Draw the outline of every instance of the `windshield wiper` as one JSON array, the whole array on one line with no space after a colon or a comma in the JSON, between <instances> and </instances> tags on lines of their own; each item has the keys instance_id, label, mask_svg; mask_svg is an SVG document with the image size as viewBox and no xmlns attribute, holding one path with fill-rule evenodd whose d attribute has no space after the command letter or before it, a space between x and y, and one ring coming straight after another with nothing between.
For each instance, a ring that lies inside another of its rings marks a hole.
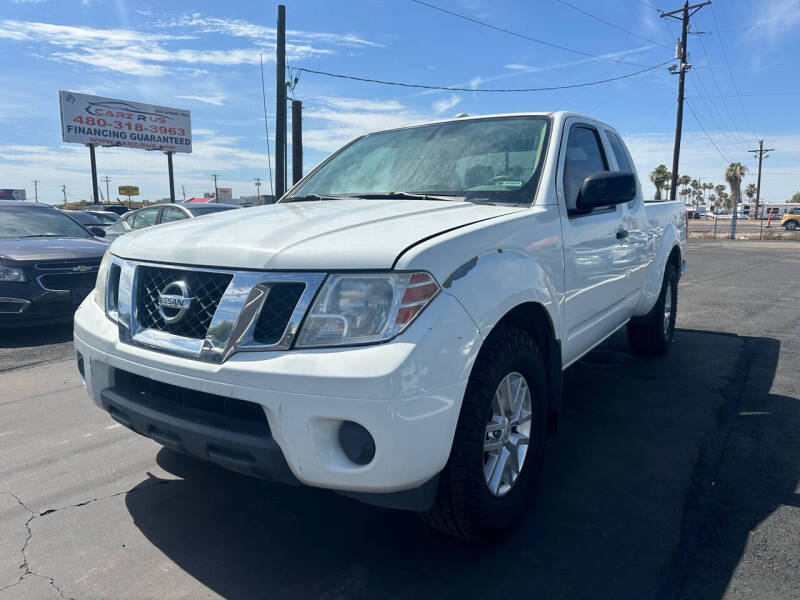
<instances>
[{"instance_id":1,"label":"windshield wiper","mask_svg":"<svg viewBox=\"0 0 800 600\"><path fill-rule=\"evenodd\" d=\"M360 194L355 197L362 199L405 199L428 200L451 201L457 201L462 202L466 200L466 197L462 196L442 194L433 195L416 193L402 192L390 192L386 193Z\"/></svg>"},{"instance_id":2,"label":"windshield wiper","mask_svg":"<svg viewBox=\"0 0 800 600\"><path fill-rule=\"evenodd\" d=\"M310 201L339 200L345 200L350 198L346 196L341 196L310 194L306 194L308 195L295 196L280 200L279 203Z\"/></svg>"}]
</instances>

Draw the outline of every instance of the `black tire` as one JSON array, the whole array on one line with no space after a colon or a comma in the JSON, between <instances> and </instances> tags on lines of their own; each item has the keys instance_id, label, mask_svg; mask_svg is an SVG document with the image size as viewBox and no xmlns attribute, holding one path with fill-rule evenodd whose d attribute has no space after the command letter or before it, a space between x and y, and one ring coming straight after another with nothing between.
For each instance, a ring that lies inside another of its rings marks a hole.
<instances>
[{"instance_id":1,"label":"black tire","mask_svg":"<svg viewBox=\"0 0 800 600\"><path fill-rule=\"evenodd\" d=\"M436 501L432 509L421 514L424 521L449 536L477 543L486 543L495 540L521 519L530 508L542 461L546 433L547 405L547 390L545 364L541 352L533 338L525 331L514 327L499 326L492 333L479 354L469 379L448 463L440 475ZM506 376L514 371L524 376L531 393L531 410L532 416L529 447L517 479L509 491L501 496L491 495L484 474L484 445L487 424L495 391Z\"/></svg>"},{"instance_id":2,"label":"black tire","mask_svg":"<svg viewBox=\"0 0 800 600\"><path fill-rule=\"evenodd\" d=\"M665 272L659 297L651 311L644 317L633 318L627 325L627 331L629 344L633 353L642 356L655 356L665 353L672 343L678 304L678 273L673 263L668 263ZM671 309L668 326L665 332L665 308L667 289L671 289Z\"/></svg>"},{"instance_id":3,"label":"black tire","mask_svg":"<svg viewBox=\"0 0 800 600\"><path fill-rule=\"evenodd\" d=\"M789 220L785 225L785 229L788 231L792 231L796 230L798 226L798 222L793 220Z\"/></svg>"}]
</instances>

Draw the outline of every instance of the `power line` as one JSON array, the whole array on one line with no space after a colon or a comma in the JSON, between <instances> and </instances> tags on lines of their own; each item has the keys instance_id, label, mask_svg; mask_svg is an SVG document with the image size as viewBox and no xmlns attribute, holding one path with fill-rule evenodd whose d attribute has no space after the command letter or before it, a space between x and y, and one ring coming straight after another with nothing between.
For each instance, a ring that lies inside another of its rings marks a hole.
<instances>
[{"instance_id":1,"label":"power line","mask_svg":"<svg viewBox=\"0 0 800 600\"><path fill-rule=\"evenodd\" d=\"M739 132L739 128L736 124L727 102L721 98L723 107L732 127L732 131L736 132L741 144L748 145L748 143ZM698 36L700 43L700 45L706 60L706 64L710 65L710 58L708 53L702 36ZM718 80L713 70L711 70L711 78L715 88L716 88L718 94L722 94ZM707 89L704 93L708 94Z\"/></svg>"},{"instance_id":2,"label":"power line","mask_svg":"<svg viewBox=\"0 0 800 600\"><path fill-rule=\"evenodd\" d=\"M741 94L731 94L723 95L723 94L711 96L704 96L710 98L723 98L746 97L774 96L785 96L800 95L800 91L788 91L784 92L764 92ZM693 96L697 98L702 96Z\"/></svg>"},{"instance_id":3,"label":"power line","mask_svg":"<svg viewBox=\"0 0 800 600\"><path fill-rule=\"evenodd\" d=\"M714 147L723 159L728 163L732 162L722 151L719 147L714 141L702 123L699 119L691 103L687 97L686 99L686 103L695 120L702 130L710 142Z\"/></svg>"},{"instance_id":4,"label":"power line","mask_svg":"<svg viewBox=\"0 0 800 600\"><path fill-rule=\"evenodd\" d=\"M730 133L726 132L727 126L723 126L717 116L713 106L707 97L708 92L707 92L701 78L693 76L690 80L700 85L704 91L705 96L693 96L691 97L701 99L705 107L708 114L711 118L719 133L724 135L727 143L733 146L741 145L741 140L736 138Z\"/></svg>"},{"instance_id":5,"label":"power line","mask_svg":"<svg viewBox=\"0 0 800 600\"><path fill-rule=\"evenodd\" d=\"M655 10L660 13L664 12L659 9L653 5L648 3L641 0L632 0L635 2L639 4Z\"/></svg>"},{"instance_id":6,"label":"power line","mask_svg":"<svg viewBox=\"0 0 800 600\"><path fill-rule=\"evenodd\" d=\"M272 174L271 160L268 129L267 110L263 66L263 58L261 53L259 53L261 78L262 95L262 99L264 116L265 134L267 154L267 162L270 186L270 192L274 197L274 192Z\"/></svg>"},{"instance_id":7,"label":"power line","mask_svg":"<svg viewBox=\"0 0 800 600\"><path fill-rule=\"evenodd\" d=\"M585 10L569 3L564 0L555 0L558 2L597 21L623 32L638 39L643 40L651 44L656 44L671 51L674 49L669 46L660 43L619 26L612 22L608 21Z\"/></svg>"},{"instance_id":8,"label":"power line","mask_svg":"<svg viewBox=\"0 0 800 600\"><path fill-rule=\"evenodd\" d=\"M756 135L740 97L736 83L727 55L722 36L717 35L720 45L725 63L726 64L737 99L748 126L755 138ZM718 31L720 28L719 23L713 5L710 5L711 13Z\"/></svg>"},{"instance_id":9,"label":"power line","mask_svg":"<svg viewBox=\"0 0 800 600\"><path fill-rule=\"evenodd\" d=\"M646 65L589 53L546 41L501 27L464 15L460 14L420 0L411 0L412 2L481 26L539 44L569 52L597 59L642 67Z\"/></svg>"},{"instance_id":10,"label":"power line","mask_svg":"<svg viewBox=\"0 0 800 600\"><path fill-rule=\"evenodd\" d=\"M432 85L410 83L381 80L357 76L334 73L301 67L291 67L299 71L330 77L384 85L421 89L451 91L493 93L508 93L550 91L586 87L615 81L638 75L664 66L674 59L670 60L627 74L605 79L587 82L555 86L523 88L472 88Z\"/></svg>"}]
</instances>

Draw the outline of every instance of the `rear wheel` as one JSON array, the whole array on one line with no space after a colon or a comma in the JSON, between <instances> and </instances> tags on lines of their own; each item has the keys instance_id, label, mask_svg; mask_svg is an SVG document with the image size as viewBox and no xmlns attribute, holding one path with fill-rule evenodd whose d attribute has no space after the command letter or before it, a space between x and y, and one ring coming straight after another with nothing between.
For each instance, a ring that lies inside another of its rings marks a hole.
<instances>
[{"instance_id":1,"label":"rear wheel","mask_svg":"<svg viewBox=\"0 0 800 600\"><path fill-rule=\"evenodd\" d=\"M677 270L672 263L668 263L665 272L660 295L651 311L646 316L631 319L627 327L628 340L632 351L636 354L644 356L652 356L662 354L669 348L673 339L678 300L677 290L678 282Z\"/></svg>"},{"instance_id":2,"label":"rear wheel","mask_svg":"<svg viewBox=\"0 0 800 600\"><path fill-rule=\"evenodd\" d=\"M492 334L477 359L468 384L449 460L440 476L436 502L431 510L422 514L424 521L448 535L473 542L490 542L515 525L529 509L541 465L546 431L547 391L544 362L537 344L527 332L513 327L500 326Z\"/></svg>"}]
</instances>

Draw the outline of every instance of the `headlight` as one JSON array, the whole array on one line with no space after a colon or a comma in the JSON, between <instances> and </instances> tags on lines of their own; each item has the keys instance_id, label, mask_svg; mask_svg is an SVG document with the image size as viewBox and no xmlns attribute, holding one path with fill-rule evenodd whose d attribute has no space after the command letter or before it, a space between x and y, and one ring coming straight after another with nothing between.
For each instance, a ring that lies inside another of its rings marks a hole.
<instances>
[{"instance_id":1,"label":"headlight","mask_svg":"<svg viewBox=\"0 0 800 600\"><path fill-rule=\"evenodd\" d=\"M106 251L100 264L97 275L95 288L93 293L93 297L96 304L105 312L106 308L106 290L108 279L108 274L111 261L111 255L109 251Z\"/></svg>"},{"instance_id":2,"label":"headlight","mask_svg":"<svg viewBox=\"0 0 800 600\"><path fill-rule=\"evenodd\" d=\"M385 341L401 333L436 295L440 288L431 275L425 272L404 273L335 274L328 277L310 310L299 336L295 347L333 346L371 343Z\"/></svg>"},{"instance_id":3,"label":"headlight","mask_svg":"<svg viewBox=\"0 0 800 600\"><path fill-rule=\"evenodd\" d=\"M25 282L26 278L23 270L19 268L0 265L0 282Z\"/></svg>"}]
</instances>

